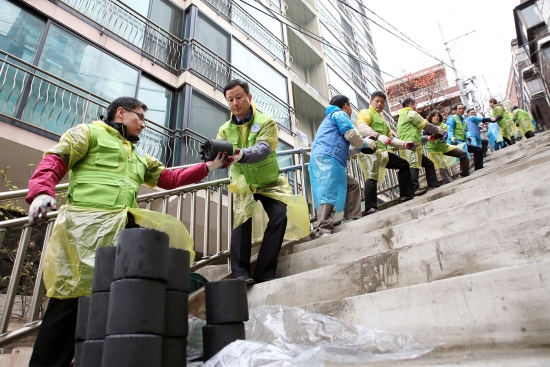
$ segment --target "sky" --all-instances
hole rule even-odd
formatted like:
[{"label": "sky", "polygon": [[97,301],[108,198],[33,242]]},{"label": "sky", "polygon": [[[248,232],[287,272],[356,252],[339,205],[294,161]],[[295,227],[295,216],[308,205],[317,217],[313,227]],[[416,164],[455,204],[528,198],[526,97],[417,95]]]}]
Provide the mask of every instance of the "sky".
[{"label": "sky", "polygon": [[[500,100],[505,94],[511,63],[511,40],[516,38],[513,16],[513,8],[520,4],[520,0],[386,0],[364,1],[365,6],[403,33],[431,54],[449,64],[449,60],[438,24],[438,20],[447,41],[475,31],[448,44],[457,69],[463,79],[476,76],[476,84],[481,93],[488,95],[487,89]],[[415,49],[379,27],[371,21],[371,30],[381,70],[397,77],[440,63]],[[377,23],[397,33],[373,14],[366,10],[367,16]],[[454,80],[453,70],[448,67],[447,74],[449,81]],[[388,81],[395,78],[382,73],[383,80]]]}]

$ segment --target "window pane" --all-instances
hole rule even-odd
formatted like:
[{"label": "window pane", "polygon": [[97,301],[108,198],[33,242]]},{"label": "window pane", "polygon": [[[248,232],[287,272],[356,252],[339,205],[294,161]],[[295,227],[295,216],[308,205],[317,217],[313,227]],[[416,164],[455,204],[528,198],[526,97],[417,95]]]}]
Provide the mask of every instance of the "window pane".
[{"label": "window pane", "polygon": [[[192,92],[189,128],[192,130],[208,138],[215,139],[220,126],[229,119],[229,110],[224,106],[202,94],[195,90]],[[200,162],[200,158],[199,154],[200,148],[200,142],[193,140],[189,140],[187,147],[182,147],[186,152],[186,164]],[[223,169],[219,169],[209,173],[207,180],[223,179],[227,177],[227,170]]]},{"label": "window pane", "polygon": [[[239,2],[239,5],[247,12],[256,20],[266,28],[274,35],[278,38],[282,40],[282,33],[281,22],[270,16],[264,13],[271,13],[267,9],[257,2],[253,2],[254,7],[249,5],[244,2]],[[255,9],[260,7],[261,11]]]},{"label": "window pane", "polygon": [[109,100],[113,100],[121,96],[135,96],[138,74],[137,70],[133,69],[103,52],[53,25],[48,34],[38,66],[53,74],[105,98]]},{"label": "window pane", "polygon": [[340,94],[347,96],[352,104],[357,107],[358,103],[355,92],[347,83],[334,72],[331,68],[327,68],[329,78],[329,82],[338,92]]},{"label": "window pane", "polygon": [[146,118],[160,125],[167,127],[169,127],[170,110],[172,97],[172,92],[169,90],[147,78],[143,77],[140,80],[140,84],[137,98],[148,106],[148,110],[146,114]]},{"label": "window pane", "polygon": [[214,139],[216,136],[220,126],[228,120],[230,114],[228,108],[194,90],[193,89],[191,104],[191,114],[189,124],[190,129],[206,137]]},{"label": "window pane", "polygon": [[154,0],[150,16],[151,20],[166,30],[178,37],[181,37],[181,28],[183,16],[183,11],[175,6],[172,6],[161,0]]},{"label": "window pane", "polygon": [[238,69],[264,88],[286,103],[288,103],[288,98],[286,78],[285,78],[274,69],[259,58],[238,42],[234,41],[232,44],[232,64]]},{"label": "window pane", "polygon": [[[45,26],[45,22],[31,15],[20,8],[5,0],[0,0],[0,56],[3,60],[6,54],[10,54],[32,64],[35,57],[38,44],[40,40]],[[29,75],[23,70],[28,70],[28,67],[15,62],[16,66],[10,66],[0,60],[0,112],[9,116],[16,117],[18,111],[23,98],[23,91],[29,79]]]},{"label": "window pane", "polygon": [[9,53],[27,62],[32,63],[36,54],[37,47],[43,32],[45,26],[45,22],[35,17],[13,4],[5,0],[0,0],[0,36],[0,49],[5,52]]},{"label": "window pane", "polygon": [[134,10],[140,14],[145,17],[147,17],[149,10],[149,8],[150,0],[121,0],[121,1]]},{"label": "window pane", "polygon": [[199,11],[196,24],[195,38],[202,44],[219,56],[225,60],[229,60],[230,40],[230,35]]}]

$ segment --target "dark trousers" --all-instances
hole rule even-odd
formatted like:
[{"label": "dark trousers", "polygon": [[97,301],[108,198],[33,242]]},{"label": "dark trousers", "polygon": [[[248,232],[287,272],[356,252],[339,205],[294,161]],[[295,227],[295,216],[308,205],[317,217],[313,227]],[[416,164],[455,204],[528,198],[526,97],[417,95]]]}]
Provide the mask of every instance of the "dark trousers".
[{"label": "dark trousers", "polygon": [[[437,177],[434,164],[428,157],[422,155],[421,167],[425,168],[426,176],[427,183],[429,188],[435,188],[440,186]],[[419,189],[419,169],[412,168],[410,169],[411,173],[414,191]]]},{"label": "dark trousers", "polygon": [[484,168],[483,167],[483,143],[481,148],[473,145],[467,145],[468,149],[469,152],[474,154],[474,166],[476,170]]},{"label": "dark trousers", "polygon": [[527,139],[531,138],[535,136],[534,132],[530,131],[529,131],[525,133],[525,138]]},{"label": "dark trousers", "polygon": [[482,157],[486,157],[487,156],[487,152],[489,144],[489,141],[486,139],[482,139]]},{"label": "dark trousers", "polygon": [[[260,200],[269,219],[264,235],[258,256],[253,278],[258,281],[268,280],[275,278],[275,274],[279,252],[282,244],[287,223],[286,204],[279,201],[260,194],[254,194],[254,200]],[[250,261],[251,253],[252,231],[252,217],[240,226],[233,230],[231,238],[230,256],[232,273],[234,278],[241,276],[251,276]]]},{"label": "dark trousers", "polygon": [[[386,169],[393,169],[397,170],[400,193],[400,197],[411,196],[414,194],[411,172],[408,161],[392,153],[388,153],[389,159],[386,165]],[[365,210],[368,210],[372,208],[377,209],[377,180],[371,179],[366,179],[364,188],[365,206]]]},{"label": "dark trousers", "polygon": [[442,154],[454,157],[459,158],[460,162],[460,175],[464,177],[469,176],[470,162],[467,154],[464,150],[457,148]]},{"label": "dark trousers", "polygon": [[75,340],[75,335],[78,307],[78,298],[62,299],[50,298],[34,346],[31,358],[29,363],[29,367],[69,367],[74,357]]}]

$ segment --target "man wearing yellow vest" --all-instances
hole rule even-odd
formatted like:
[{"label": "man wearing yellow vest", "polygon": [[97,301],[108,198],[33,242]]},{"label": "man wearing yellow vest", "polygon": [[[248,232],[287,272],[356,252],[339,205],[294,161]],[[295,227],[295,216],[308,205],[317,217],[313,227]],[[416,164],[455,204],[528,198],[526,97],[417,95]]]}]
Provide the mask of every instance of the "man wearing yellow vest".
[{"label": "man wearing yellow vest", "polygon": [[69,186],[66,205],[61,206],[44,254],[44,281],[49,301],[34,347],[29,367],[69,366],[74,356],[74,341],[78,303],[78,298],[91,293],[95,252],[100,247],[115,245],[118,232],[125,228],[141,227],[154,228],[169,233],[171,247],[178,247],[190,251],[192,262],[194,257],[193,244],[183,224],[172,216],[139,209],[137,205],[137,195],[140,185],[170,189],[200,181],[213,169],[221,168],[226,163],[226,157],[220,155],[213,161],[199,164],[187,169],[167,170],[164,165],[135,146],[145,125],[146,105],[133,97],[119,97],[107,107],[107,119],[89,124],[81,124],[69,130],[61,136],[59,143],[45,153],[43,158],[30,179],[27,200],[30,204],[29,223],[34,224],[39,215],[46,216],[48,206],[56,211],[55,186],[69,171]]},{"label": "man wearing yellow vest", "polygon": [[[230,258],[233,277],[245,281],[248,286],[274,279],[279,252],[288,226],[296,226],[301,228],[299,238],[309,235],[309,215],[305,199],[299,195],[293,195],[287,180],[281,176],[276,153],[278,138],[276,121],[269,116],[257,111],[247,82],[237,79],[229,82],[224,89],[224,94],[231,112],[231,119],[221,126],[216,139],[226,140],[232,143],[235,154],[229,158],[231,164],[231,184],[228,188],[233,192],[234,226],[231,237]],[[253,230],[252,226],[256,201],[260,202],[269,219],[267,223],[253,276],[250,265],[252,234]]]},{"label": "man wearing yellow vest", "polygon": [[439,187],[439,183],[433,162],[427,157],[423,155],[421,135],[422,130],[428,131],[434,137],[438,139],[446,139],[447,133],[444,129],[434,126],[422,117],[416,110],[415,100],[411,98],[407,98],[402,103],[403,108],[398,113],[399,117],[398,122],[398,137],[403,140],[408,141],[413,141],[416,145],[416,149],[413,151],[406,150],[400,151],[400,155],[409,162],[413,183],[416,195],[419,189],[419,171],[421,167],[425,167],[426,178],[428,185],[428,190]]},{"label": "man wearing yellow vest", "polygon": [[[412,142],[406,142],[394,137],[389,124],[381,114],[385,107],[387,96],[381,91],[374,91],[371,96],[369,109],[360,110],[358,114],[357,125],[357,129],[362,137],[366,137],[373,136],[377,141],[377,149],[375,153],[369,156],[362,155],[359,159],[360,166],[366,179],[364,188],[365,206],[365,214],[369,215],[377,212],[377,186],[383,182],[386,168],[397,170],[400,193],[400,202],[405,202],[413,199],[414,192],[409,163],[404,159],[393,153],[392,148],[397,149],[403,149],[416,150],[416,144]],[[424,194],[425,190],[421,190],[416,194]]]}]

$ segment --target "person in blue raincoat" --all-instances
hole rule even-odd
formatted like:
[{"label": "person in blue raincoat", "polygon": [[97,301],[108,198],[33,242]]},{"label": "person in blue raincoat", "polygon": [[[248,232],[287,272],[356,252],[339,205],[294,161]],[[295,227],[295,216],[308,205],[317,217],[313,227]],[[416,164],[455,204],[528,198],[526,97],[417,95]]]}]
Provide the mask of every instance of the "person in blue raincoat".
[{"label": "person in blue raincoat", "polygon": [[487,127],[488,131],[487,135],[488,137],[490,148],[496,151],[504,147],[504,141],[500,132],[500,128],[497,122],[490,122]]},{"label": "person in blue raincoat", "polygon": [[357,180],[347,174],[346,169],[349,153],[356,154],[360,151],[364,153],[373,153],[376,149],[376,141],[369,139],[363,140],[352,123],[351,118],[352,110],[349,98],[343,95],[338,95],[333,97],[326,108],[326,115],[317,132],[312,145],[311,158],[308,168],[312,185],[313,197],[317,214],[317,237],[323,237],[331,234],[334,228],[333,223],[333,208],[338,212],[344,211],[344,220],[353,220],[361,218],[361,207],[360,186]]},{"label": "person in blue raincoat", "polygon": [[489,142],[488,140],[482,139],[479,125],[483,123],[496,122],[496,118],[485,118],[477,116],[475,109],[471,108],[467,110],[467,116],[465,120],[467,125],[466,134],[467,143],[469,151],[474,153],[475,170],[483,168],[483,158],[486,154]]}]

